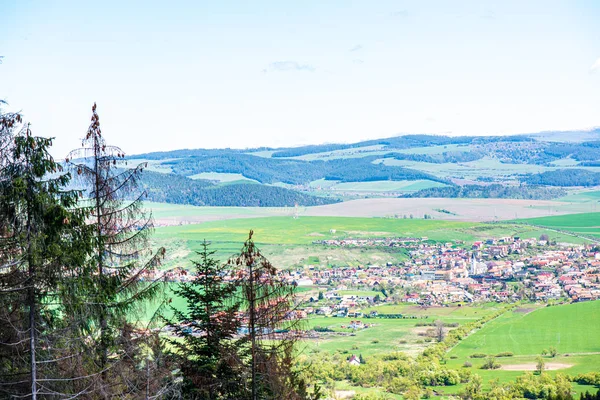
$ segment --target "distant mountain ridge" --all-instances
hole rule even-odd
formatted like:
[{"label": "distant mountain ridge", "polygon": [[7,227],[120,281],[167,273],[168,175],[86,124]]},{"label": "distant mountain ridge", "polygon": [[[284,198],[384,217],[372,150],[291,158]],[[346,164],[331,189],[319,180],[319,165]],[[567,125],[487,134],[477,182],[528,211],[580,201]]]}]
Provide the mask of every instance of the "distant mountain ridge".
[{"label": "distant mountain ridge", "polygon": [[[288,206],[296,204],[307,206],[327,204],[348,198],[376,196],[415,197],[450,197],[553,198],[564,194],[564,190],[544,190],[539,187],[597,186],[600,181],[600,128],[588,131],[554,132],[506,136],[468,136],[408,135],[364,141],[350,144],[325,144],[283,148],[229,149],[188,149],[140,154],[127,158],[148,161],[151,172],[144,180],[152,200],[197,205],[260,206]],[[203,176],[240,176],[256,182],[235,182],[228,184],[190,179],[199,174]],[[380,182],[402,182],[423,181],[424,188],[419,192],[402,192],[401,185],[387,185]],[[481,183],[503,185],[519,184],[520,189],[501,190],[477,189]],[[460,190],[455,188],[466,183],[474,186]],[[353,193],[348,187],[359,188]]]}]

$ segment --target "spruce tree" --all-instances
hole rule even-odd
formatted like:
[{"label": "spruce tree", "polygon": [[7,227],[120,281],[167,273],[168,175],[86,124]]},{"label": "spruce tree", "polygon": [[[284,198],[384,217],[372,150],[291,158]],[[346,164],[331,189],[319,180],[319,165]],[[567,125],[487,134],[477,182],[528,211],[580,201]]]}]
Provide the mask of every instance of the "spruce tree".
[{"label": "spruce tree", "polygon": [[96,356],[91,364],[86,366],[99,376],[96,389],[105,397],[131,395],[145,390],[149,378],[141,379],[144,374],[135,372],[137,368],[143,368],[148,359],[140,350],[144,340],[150,337],[149,331],[142,326],[139,318],[163,286],[158,268],[166,250],[161,248],[154,252],[149,248],[149,237],[153,230],[152,216],[143,209],[142,200],[147,193],[139,189],[139,180],[146,163],[126,168],[125,154],[119,147],[108,145],[102,135],[99,117],[93,104],[91,123],[82,142],[82,147],[70,153],[66,161],[88,194],[83,207],[89,214],[90,226],[93,232],[93,251],[86,264],[83,275],[72,289],[75,294],[79,292],[80,303],[76,303],[74,294],[72,308],[83,312],[79,322],[83,332],[93,339]]},{"label": "spruce tree", "polygon": [[173,354],[180,366],[182,375],[184,379],[183,392],[188,399],[242,399],[246,397],[240,376],[243,372],[236,353],[236,342],[234,338],[240,326],[240,322],[236,315],[239,310],[239,303],[235,297],[236,287],[234,282],[230,280],[222,267],[214,257],[215,251],[209,250],[209,243],[204,240],[198,253],[199,261],[192,261],[194,268],[192,281],[181,283],[174,291],[175,295],[185,300],[187,306],[183,309],[172,307],[173,317],[166,326],[171,327],[176,338],[168,341],[173,350]]},{"label": "spruce tree", "polygon": [[89,242],[86,238],[85,211],[76,208],[78,192],[64,190],[70,179],[69,174],[61,174],[61,168],[47,152],[53,140],[32,135],[29,125],[21,126],[22,118],[17,114],[0,116],[0,150],[3,154],[0,170],[0,396],[27,396],[33,399],[60,394],[56,389],[64,379],[58,370],[58,361],[64,353],[56,339],[62,326],[60,321],[63,315],[60,311],[61,293],[56,290],[64,276],[68,275],[72,265],[82,262],[88,249]]},{"label": "spruce tree", "polygon": [[242,355],[246,361],[249,374],[250,399],[307,399],[306,386],[295,369],[295,345],[299,338],[300,320],[296,318],[295,303],[295,286],[285,281],[276,269],[261,252],[255,244],[252,230],[240,254],[230,259],[227,264],[235,268],[235,277],[241,292],[242,308],[245,312],[244,323],[247,332],[243,337]]}]

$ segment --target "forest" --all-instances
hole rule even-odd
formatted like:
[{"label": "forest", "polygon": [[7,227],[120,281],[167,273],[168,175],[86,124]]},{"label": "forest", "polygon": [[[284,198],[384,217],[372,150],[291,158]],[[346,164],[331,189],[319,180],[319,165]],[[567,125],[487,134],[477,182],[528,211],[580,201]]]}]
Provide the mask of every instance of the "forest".
[{"label": "forest", "polygon": [[[63,399],[319,399],[319,389],[306,382],[302,371],[296,367],[295,356],[299,320],[295,316],[295,287],[281,279],[277,268],[266,259],[255,245],[252,230],[238,253],[230,257],[225,264],[217,261],[207,242],[203,243],[189,269],[192,278],[180,284],[169,295],[165,272],[160,268],[166,252],[165,248],[151,248],[149,240],[153,230],[152,216],[144,210],[142,201],[147,195],[140,182],[146,163],[125,169],[116,166],[125,157],[121,148],[107,144],[101,132],[100,120],[94,103],[91,121],[80,148],[73,150],[63,163],[56,162],[49,152],[53,139],[36,136],[18,112],[0,114],[0,398]],[[173,294],[186,300],[185,308],[175,308],[170,303]],[[161,304],[148,321],[142,317],[150,304]],[[73,179],[84,189],[68,189]]]},{"label": "forest", "polygon": [[548,171],[543,173],[526,176],[525,180],[528,184],[564,187],[573,186],[582,186],[587,187],[600,185],[600,173],[582,169],[560,169],[553,171]]},{"label": "forest", "polygon": [[282,207],[298,205],[305,206],[314,206],[334,203],[338,201],[331,198],[319,197],[301,193],[297,191],[275,186],[262,185],[253,183],[235,183],[224,185],[217,185],[205,180],[194,180],[180,175],[159,173],[146,170],[141,180],[141,184],[147,191],[147,199],[151,201],[178,204],[186,204],[198,206],[229,206],[252,207]]},{"label": "forest", "polygon": [[340,159],[325,161],[306,161],[290,159],[279,159],[265,158],[247,154],[236,154],[197,156],[162,162],[163,165],[170,166],[175,174],[189,176],[203,172],[236,173],[265,184],[271,184],[279,182],[290,184],[303,184],[323,178],[327,180],[339,180],[344,182],[386,180],[410,180],[427,179],[437,181],[445,181],[429,174],[411,169],[398,167],[391,167],[381,164],[374,164],[375,157],[365,157],[353,159]]}]

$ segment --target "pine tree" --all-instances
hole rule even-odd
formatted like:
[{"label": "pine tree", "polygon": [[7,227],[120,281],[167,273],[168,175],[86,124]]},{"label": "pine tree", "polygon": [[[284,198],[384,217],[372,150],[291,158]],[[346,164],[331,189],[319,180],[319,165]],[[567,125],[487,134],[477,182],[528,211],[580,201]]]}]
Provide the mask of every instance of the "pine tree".
[{"label": "pine tree", "polygon": [[168,341],[179,364],[184,381],[183,392],[187,397],[195,399],[234,399],[246,397],[245,388],[241,383],[242,366],[236,354],[236,342],[234,338],[240,327],[240,321],[236,316],[240,305],[235,296],[237,288],[234,282],[228,280],[225,271],[214,257],[215,251],[210,251],[208,242],[204,241],[199,252],[200,261],[193,261],[194,269],[194,280],[188,283],[182,283],[174,291],[175,295],[185,299],[187,308],[183,310],[172,307],[173,319],[168,322],[167,326],[171,327],[176,338]]},{"label": "pine tree", "polygon": [[107,144],[101,132],[99,117],[93,104],[91,123],[80,148],[70,153],[66,161],[79,179],[88,194],[84,209],[89,213],[90,225],[93,230],[93,251],[77,284],[72,288],[72,292],[79,295],[81,302],[77,303],[73,295],[72,308],[82,311],[83,318],[79,322],[83,332],[95,340],[96,355],[93,369],[101,374],[98,389],[104,397],[119,396],[144,390],[141,385],[146,385],[147,380],[137,381],[140,375],[132,370],[148,362],[147,358],[140,360],[140,345],[150,336],[137,318],[162,287],[157,269],[165,253],[164,247],[153,253],[149,247],[148,240],[153,228],[152,216],[141,207],[145,192],[138,189],[139,180],[145,164],[140,164],[131,168],[124,168],[125,156],[121,149]]},{"label": "pine tree", "polygon": [[228,264],[236,269],[236,279],[241,290],[242,308],[247,311],[244,319],[247,333],[242,340],[245,344],[245,355],[249,370],[250,399],[307,399],[306,386],[295,369],[294,349],[299,336],[299,321],[296,317],[294,308],[295,286],[287,283],[282,279],[277,270],[262,254],[253,242],[253,232],[250,231],[249,237],[239,255],[229,260]]}]

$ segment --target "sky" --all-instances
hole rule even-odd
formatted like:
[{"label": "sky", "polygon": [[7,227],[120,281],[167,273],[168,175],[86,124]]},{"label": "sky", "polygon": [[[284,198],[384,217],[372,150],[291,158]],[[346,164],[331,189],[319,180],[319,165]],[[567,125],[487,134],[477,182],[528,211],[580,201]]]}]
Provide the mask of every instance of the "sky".
[{"label": "sky", "polygon": [[186,148],[285,146],[365,140],[411,133],[463,135],[515,134],[552,130],[588,129],[600,125],[600,2],[595,0],[411,1],[339,1],[335,0],[209,1],[116,1],[0,0],[0,98],[8,102],[10,110],[21,110],[37,135],[56,137],[53,154],[61,158],[78,145],[88,127],[93,102],[97,102],[104,138],[130,154]]}]

